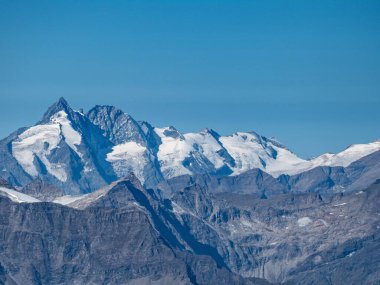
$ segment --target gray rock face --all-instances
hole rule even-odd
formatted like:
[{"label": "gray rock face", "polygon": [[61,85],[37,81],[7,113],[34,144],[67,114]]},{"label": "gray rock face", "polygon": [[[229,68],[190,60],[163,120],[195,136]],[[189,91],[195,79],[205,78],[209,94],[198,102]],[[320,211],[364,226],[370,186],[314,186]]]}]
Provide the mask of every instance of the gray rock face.
[{"label": "gray rock face", "polygon": [[220,176],[204,174],[206,175],[188,175],[176,177],[163,182],[157,185],[157,188],[168,193],[174,193],[181,189],[191,186],[195,184],[205,187],[214,192],[225,192],[238,193],[255,194],[262,198],[289,192],[290,187],[287,182],[280,179],[276,179],[259,169],[253,169],[242,174],[234,176]]},{"label": "gray rock face", "polygon": [[14,189],[12,185],[7,181],[1,178],[0,179],[0,187],[4,187],[10,189]]},{"label": "gray rock face", "polygon": [[[380,184],[376,184],[364,190],[347,194],[324,194],[312,193],[276,195],[267,199],[260,199],[257,195],[230,193],[220,193],[210,194],[206,189],[200,190],[198,185],[194,185],[176,193],[173,198],[179,218],[182,222],[198,240],[215,248],[231,270],[245,277],[252,276],[264,278],[270,281],[291,284],[375,284],[380,281],[380,218]],[[360,263],[356,258],[361,258]]]},{"label": "gray rock face", "polygon": [[[342,244],[337,245],[319,255],[311,255],[306,261],[301,264],[300,268],[291,272],[289,280],[284,284],[373,284],[379,284],[380,259],[379,256],[380,249],[379,234],[377,234],[360,239],[349,240]],[[328,261],[321,264],[316,264],[321,259]]]},{"label": "gray rock face", "polygon": [[130,141],[134,141],[139,143],[145,146],[146,144],[145,136],[139,124],[130,116],[119,109],[112,106],[96,106],[89,111],[86,115],[89,120],[95,125],[99,127],[103,131],[103,135],[108,138],[111,142],[115,144],[119,144],[124,143]]},{"label": "gray rock face", "polygon": [[33,197],[39,200],[49,202],[54,200],[55,198],[60,197],[65,195],[64,191],[63,190],[45,182],[42,179],[38,178],[37,179],[28,184],[24,187],[22,188],[21,192]]},{"label": "gray rock face", "polygon": [[[158,150],[157,145],[158,138],[157,135],[153,134],[152,128],[149,124],[136,122],[131,116],[116,108],[111,106],[96,106],[87,113],[86,116],[93,124],[101,129],[104,136],[108,139],[115,145],[119,145],[128,142],[133,142],[146,148],[145,152],[140,159],[146,162],[142,170],[141,176],[144,178],[145,185],[152,187],[163,180],[156,154]],[[116,175],[120,178],[126,176],[130,173],[136,171],[127,161],[122,163],[114,163],[113,166],[116,170]]]},{"label": "gray rock face", "polygon": [[16,284],[219,284],[266,284],[264,280],[244,278],[229,271],[227,267],[221,266],[209,254],[201,255],[185,249],[186,243],[174,229],[175,217],[164,217],[170,214],[153,195],[148,193],[135,180],[131,179],[120,182],[105,190],[101,190],[101,196],[86,197],[87,202],[68,207],[50,203],[17,204],[4,197],[0,197],[0,227],[2,234],[0,238],[0,280]]},{"label": "gray rock face", "polygon": [[65,206],[49,203],[14,203],[4,197],[0,196],[0,230],[0,280],[11,280],[17,284],[129,284],[145,284],[234,284],[265,284],[264,279],[274,283],[299,284],[373,284],[380,281],[380,260],[378,255],[380,248],[380,221],[379,216],[380,180],[368,188],[358,191],[345,193],[288,193],[273,195],[263,199],[260,195],[213,191],[204,185],[194,184],[176,192],[171,199],[161,198],[152,190],[145,190],[134,175],[84,196]]}]

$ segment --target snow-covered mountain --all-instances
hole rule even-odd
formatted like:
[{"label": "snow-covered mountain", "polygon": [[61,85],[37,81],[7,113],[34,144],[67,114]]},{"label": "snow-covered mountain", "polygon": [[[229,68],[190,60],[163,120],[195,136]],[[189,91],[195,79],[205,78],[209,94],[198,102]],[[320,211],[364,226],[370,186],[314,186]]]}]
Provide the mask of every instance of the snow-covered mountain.
[{"label": "snow-covered mountain", "polygon": [[237,132],[228,136],[222,136],[210,129],[205,129],[197,133],[181,133],[172,126],[161,128],[153,127],[149,123],[136,121],[131,116],[112,106],[96,106],[86,114],[71,109],[63,97],[50,107],[40,122],[29,128],[20,129],[0,142],[0,176],[15,185],[24,186],[38,177],[73,194],[91,192],[133,172],[147,186],[151,187],[163,180],[183,175],[208,174],[221,176],[230,175],[237,175],[253,169],[259,169],[275,177],[285,174],[294,175],[321,166],[340,166],[345,167],[367,155],[380,150],[380,141],[359,145],[354,145],[337,154],[324,154],[312,160],[307,160],[300,158],[278,142],[253,132]]}]

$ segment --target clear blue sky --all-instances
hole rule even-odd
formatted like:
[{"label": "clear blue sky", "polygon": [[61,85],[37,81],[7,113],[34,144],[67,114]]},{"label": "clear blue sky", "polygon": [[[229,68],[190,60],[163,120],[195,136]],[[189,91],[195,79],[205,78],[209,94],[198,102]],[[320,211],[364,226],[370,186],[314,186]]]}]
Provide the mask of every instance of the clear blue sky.
[{"label": "clear blue sky", "polygon": [[273,136],[303,157],[310,157],[327,151],[335,152],[353,143],[368,142],[380,138],[380,0],[334,1],[312,0],[188,1],[100,1],[88,0],[66,1],[0,0],[0,136],[4,137],[18,127],[32,125],[39,119],[48,106],[63,95],[75,109],[82,107],[86,110],[96,104],[116,105],[139,120],[146,120],[156,126],[175,125],[181,132],[196,131],[204,127],[211,127],[223,135],[238,131],[254,130],[268,137]]}]

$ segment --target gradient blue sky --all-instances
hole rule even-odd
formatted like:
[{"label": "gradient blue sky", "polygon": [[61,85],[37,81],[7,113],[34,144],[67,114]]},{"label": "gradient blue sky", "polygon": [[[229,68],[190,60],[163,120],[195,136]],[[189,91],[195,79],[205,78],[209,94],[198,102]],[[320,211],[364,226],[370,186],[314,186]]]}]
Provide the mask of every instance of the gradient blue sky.
[{"label": "gradient blue sky", "polygon": [[368,142],[380,138],[380,1],[321,0],[241,1],[93,1],[34,1],[0,0],[0,136],[4,137],[18,127],[32,125],[39,119],[48,106],[63,95],[75,109],[82,107],[86,110],[97,104],[116,105],[139,120],[146,120],[156,126],[175,125],[181,132],[196,131],[207,126],[224,135],[239,130],[254,130],[268,137],[273,136],[303,157],[314,156],[324,152],[336,152],[353,143]]}]

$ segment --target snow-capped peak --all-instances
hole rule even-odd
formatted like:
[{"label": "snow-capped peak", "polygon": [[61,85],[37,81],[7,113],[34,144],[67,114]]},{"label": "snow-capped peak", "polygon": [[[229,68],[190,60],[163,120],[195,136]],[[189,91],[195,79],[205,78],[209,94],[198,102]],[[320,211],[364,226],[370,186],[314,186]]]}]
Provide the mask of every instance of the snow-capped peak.
[{"label": "snow-capped peak", "polygon": [[54,115],[61,111],[64,111],[68,116],[71,121],[72,119],[71,117],[74,112],[71,108],[66,100],[62,97],[59,100],[50,106],[43,116],[43,117],[39,123],[37,124],[41,124],[48,123]]},{"label": "snow-capped peak", "polygon": [[39,166],[45,168],[47,172],[54,176],[59,180],[63,182],[67,181],[67,174],[65,170],[65,165],[59,162],[52,162],[49,158],[52,152],[58,148],[61,142],[65,142],[70,148],[80,156],[82,156],[78,148],[82,140],[81,134],[73,128],[72,123],[68,118],[69,115],[63,110],[60,110],[56,113],[50,115],[48,122],[36,125],[28,129],[19,135],[16,140],[12,142],[12,151],[13,155],[18,162],[29,175],[36,178],[40,173]]},{"label": "snow-capped peak", "polygon": [[380,141],[378,140],[371,143],[365,144],[355,144],[350,146],[341,152],[334,154],[327,153],[317,157],[311,161],[314,165],[335,166],[341,166],[346,167],[355,161],[376,151],[380,150]]}]

